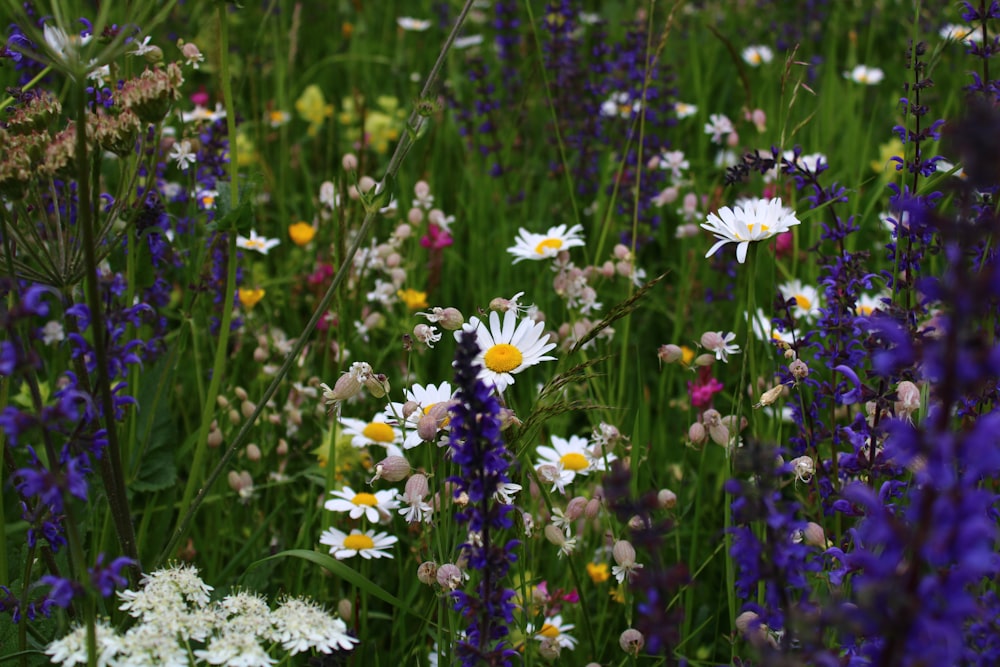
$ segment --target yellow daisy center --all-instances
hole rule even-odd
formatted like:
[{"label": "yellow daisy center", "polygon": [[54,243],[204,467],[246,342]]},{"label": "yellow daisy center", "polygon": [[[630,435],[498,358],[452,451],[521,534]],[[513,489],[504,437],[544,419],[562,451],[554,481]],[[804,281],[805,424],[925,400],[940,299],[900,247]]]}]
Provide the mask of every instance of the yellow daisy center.
[{"label": "yellow daisy center", "polygon": [[858,305],[856,309],[856,314],[864,316],[870,316],[874,309],[870,306],[862,305]]},{"label": "yellow daisy center", "polygon": [[351,501],[354,505],[377,506],[377,499],[375,495],[368,493],[363,492],[355,494]]},{"label": "yellow daisy center", "polygon": [[549,623],[545,623],[539,631],[538,635],[539,634],[545,637],[552,638],[557,637],[560,633],[559,628]]},{"label": "yellow daisy center", "polygon": [[687,346],[681,346],[682,355],[681,362],[685,366],[689,365],[695,357],[695,351],[691,348]]},{"label": "yellow daisy center", "polygon": [[561,456],[560,461],[565,469],[575,471],[585,470],[589,467],[589,463],[583,454],[575,452],[572,452]]},{"label": "yellow daisy center", "polygon": [[491,347],[484,356],[484,361],[487,368],[492,371],[498,373],[507,373],[519,367],[523,361],[523,356],[520,350],[513,345],[505,343],[500,343]]},{"label": "yellow daisy center", "polygon": [[373,441],[389,443],[395,441],[395,433],[390,425],[380,422],[372,422],[363,429],[362,434],[367,438]]},{"label": "yellow daisy center", "polygon": [[540,255],[544,255],[548,249],[559,250],[563,244],[563,240],[556,238],[547,238],[536,245],[535,252]]},{"label": "yellow daisy center", "polygon": [[[761,232],[766,232],[769,230],[769,226],[764,224],[760,224]],[[748,230],[752,233],[753,229],[756,224],[757,223],[748,223],[747,226]]]},{"label": "yellow daisy center", "polygon": [[359,551],[374,548],[374,543],[372,539],[366,535],[361,533],[355,533],[345,537],[343,544],[344,548]]},{"label": "yellow daisy center", "polygon": [[811,302],[806,296],[802,295],[795,295],[794,298],[798,307],[804,310],[809,310],[811,307]]}]

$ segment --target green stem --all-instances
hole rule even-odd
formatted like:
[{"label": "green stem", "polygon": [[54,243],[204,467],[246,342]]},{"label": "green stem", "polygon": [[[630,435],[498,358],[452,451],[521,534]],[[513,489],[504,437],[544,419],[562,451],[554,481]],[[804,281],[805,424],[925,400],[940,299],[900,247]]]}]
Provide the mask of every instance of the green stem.
[{"label": "green stem", "polygon": [[[367,238],[369,232],[378,214],[378,206],[366,206],[366,214],[361,226],[323,297],[317,305],[311,317],[261,398],[257,401],[255,410],[243,423],[239,431],[201,487],[197,495],[190,503],[183,503],[184,513],[156,562],[159,566],[168,558],[187,531],[194,516],[214,483],[222,474],[248,436],[260,414],[271,399],[308,342],[319,321],[326,313],[351,267],[354,256]],[[386,170],[383,185],[393,180],[426,118],[424,110],[419,104],[411,113],[407,123],[408,131],[403,133]],[[451,47],[474,1],[466,0],[459,16],[443,46],[421,92],[420,100],[428,100],[435,91],[442,66]],[[221,335],[228,335],[228,325],[224,323]]]}]

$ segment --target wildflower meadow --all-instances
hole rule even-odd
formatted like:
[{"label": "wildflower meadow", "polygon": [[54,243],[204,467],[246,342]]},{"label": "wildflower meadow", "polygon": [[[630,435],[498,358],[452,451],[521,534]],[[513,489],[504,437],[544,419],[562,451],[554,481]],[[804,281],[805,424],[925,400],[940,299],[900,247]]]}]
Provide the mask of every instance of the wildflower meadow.
[{"label": "wildflower meadow", "polygon": [[580,666],[948,667],[1000,665],[1000,208],[1000,2],[996,0],[285,0],[1,1],[0,96],[0,665]]}]

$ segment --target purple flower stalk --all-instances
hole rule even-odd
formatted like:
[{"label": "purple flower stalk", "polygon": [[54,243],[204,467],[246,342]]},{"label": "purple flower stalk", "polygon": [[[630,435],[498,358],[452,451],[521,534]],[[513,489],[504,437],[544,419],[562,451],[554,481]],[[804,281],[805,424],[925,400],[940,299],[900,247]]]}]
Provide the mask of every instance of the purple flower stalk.
[{"label": "purple flower stalk", "polygon": [[455,516],[459,522],[467,524],[472,538],[460,547],[468,554],[469,569],[480,572],[473,592],[453,591],[454,607],[468,622],[464,638],[456,645],[456,655],[466,667],[511,665],[517,654],[505,640],[514,621],[513,590],[501,584],[516,556],[513,552],[519,541],[512,539],[501,545],[497,532],[512,528],[512,506],[501,503],[495,496],[496,489],[509,481],[510,456],[501,437],[500,403],[489,387],[477,377],[481,369],[474,362],[479,351],[475,332],[463,332],[460,338],[455,363],[456,404],[450,410],[451,431],[449,443],[453,460],[461,473],[448,479],[455,485],[455,497],[466,494],[469,503]]}]

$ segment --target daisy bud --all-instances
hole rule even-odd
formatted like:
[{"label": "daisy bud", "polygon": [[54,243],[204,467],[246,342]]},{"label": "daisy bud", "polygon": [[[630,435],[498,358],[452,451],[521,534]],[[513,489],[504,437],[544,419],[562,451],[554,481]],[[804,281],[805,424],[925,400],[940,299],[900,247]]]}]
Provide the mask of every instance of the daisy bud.
[{"label": "daisy bud", "polygon": [[694,444],[700,444],[704,443],[707,434],[704,426],[700,422],[695,422],[689,427],[688,434],[689,440]]},{"label": "daisy bud", "polygon": [[251,443],[246,446],[245,452],[246,458],[252,462],[256,462],[260,461],[262,454],[260,449],[255,443]]},{"label": "daisy bud", "polygon": [[375,398],[380,398],[390,391],[390,385],[385,375],[383,374],[375,374],[368,377],[365,381],[365,386],[369,393]]},{"label": "daisy bud", "polygon": [[620,566],[625,567],[629,567],[635,564],[636,553],[634,548],[631,543],[625,540],[619,540],[614,545],[612,549],[612,554],[616,563]]},{"label": "daisy bud", "polygon": [[464,323],[464,317],[458,309],[451,307],[443,309],[439,316],[438,322],[444,329],[453,331],[461,328]]},{"label": "daisy bud", "polygon": [[599,516],[601,507],[601,501],[597,498],[591,498],[588,502],[584,510],[584,515],[589,519],[594,519]]},{"label": "daisy bud", "polygon": [[350,600],[343,597],[337,604],[338,616],[342,619],[351,619],[353,616],[353,606]]},{"label": "daisy bud", "polygon": [[560,657],[562,647],[556,637],[544,637],[539,645],[539,655],[546,660],[554,660]]},{"label": "daisy bud", "polygon": [[355,171],[358,167],[358,160],[357,156],[352,153],[346,153],[342,158],[342,166],[345,171]]},{"label": "daisy bud", "polygon": [[680,361],[683,357],[683,352],[680,346],[673,344],[667,344],[659,347],[658,352],[658,357],[662,363],[674,363]]},{"label": "daisy bud", "polygon": [[429,442],[434,440],[437,436],[438,430],[438,420],[428,413],[419,419],[417,426],[417,432],[421,440]]},{"label": "daisy bud", "polygon": [[807,364],[799,359],[795,359],[789,366],[789,370],[796,380],[802,380],[808,376],[809,370]]},{"label": "daisy bud", "polygon": [[824,548],[826,547],[826,540],[824,528],[814,522],[809,522],[803,532],[804,542],[809,545]]},{"label": "daisy bud", "polygon": [[425,561],[418,566],[417,575],[418,581],[426,585],[433,585],[437,580],[438,566],[432,561]]},{"label": "daisy bud", "polygon": [[396,482],[404,479],[411,473],[411,467],[404,457],[392,455],[387,457],[375,465],[375,475],[369,483],[370,484],[379,479],[384,479],[389,482]]},{"label": "daisy bud", "polygon": [[754,407],[765,407],[773,404],[782,393],[785,385],[779,384],[765,392],[761,395],[760,400]]},{"label": "daisy bud", "polygon": [[677,503],[677,498],[676,493],[669,489],[661,489],[656,496],[660,507],[667,509],[675,507]]},{"label": "daisy bud", "polygon": [[578,496],[569,501],[563,515],[570,521],[575,521],[582,515],[589,500],[581,496]]},{"label": "daisy bud", "polygon": [[638,656],[644,646],[645,642],[643,634],[637,630],[631,628],[622,632],[619,639],[619,644],[622,650],[628,654],[634,656]]},{"label": "daisy bud", "polygon": [[441,566],[437,569],[436,578],[437,583],[443,588],[450,590],[455,590],[462,584],[463,574],[461,570],[457,565],[448,563]]}]

